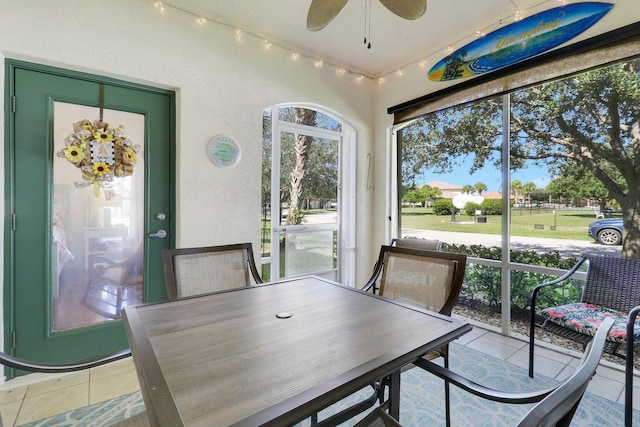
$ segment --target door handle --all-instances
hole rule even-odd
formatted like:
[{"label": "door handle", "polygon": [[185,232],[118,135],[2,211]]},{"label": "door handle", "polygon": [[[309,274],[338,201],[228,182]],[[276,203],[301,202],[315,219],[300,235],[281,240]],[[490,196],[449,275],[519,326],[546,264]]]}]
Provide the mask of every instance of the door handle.
[{"label": "door handle", "polygon": [[161,239],[163,239],[167,236],[167,232],[165,230],[161,229],[155,233],[151,233],[147,236]]}]

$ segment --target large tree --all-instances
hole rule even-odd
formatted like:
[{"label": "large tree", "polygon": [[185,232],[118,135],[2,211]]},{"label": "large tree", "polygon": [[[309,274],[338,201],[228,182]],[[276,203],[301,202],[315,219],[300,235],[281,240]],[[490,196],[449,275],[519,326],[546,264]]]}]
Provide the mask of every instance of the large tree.
[{"label": "large tree", "polygon": [[[640,59],[587,72],[512,93],[510,114],[511,166],[513,170],[528,166],[528,162],[556,171],[563,165],[578,165],[585,168],[597,178],[621,207],[624,220],[623,256],[640,258]],[[408,160],[415,162],[410,166],[403,167],[403,172],[408,173],[427,167],[443,172],[450,172],[458,163],[457,158],[473,157],[470,174],[489,163],[501,165],[502,99],[489,99],[484,101],[424,116],[417,125],[408,127],[402,139]]]},{"label": "large tree", "polygon": [[[279,159],[272,159],[272,117],[270,111],[265,111],[263,118],[262,195],[265,219],[271,199],[271,168],[273,160],[280,163],[280,205],[289,207],[287,217],[284,218],[286,224],[294,224],[300,221],[302,217],[300,212],[304,207],[304,200],[328,201],[337,199],[338,175],[338,144],[336,140],[305,136],[290,132],[281,132],[278,136],[280,152]],[[303,108],[283,107],[278,110],[279,121],[293,123],[337,131],[340,131],[340,124],[326,115]]]},{"label": "large tree", "polygon": [[428,200],[433,201],[443,193],[439,188],[430,186],[426,184],[419,188],[413,185],[403,191],[402,200],[403,202],[414,203],[420,203],[423,208]]},{"label": "large tree", "polygon": [[[290,198],[290,206],[285,225],[289,225],[297,223],[296,219],[300,214],[302,197],[306,181],[307,163],[311,153],[313,137],[306,135],[296,134],[294,150],[295,152],[295,165],[290,175],[291,185]],[[314,110],[303,108],[295,108],[295,123],[311,126],[315,124],[317,112]]]},{"label": "large tree", "polygon": [[511,194],[515,195],[514,196],[514,199],[516,204],[520,203],[520,198],[523,194],[523,185],[521,181],[519,180],[514,180],[512,181],[511,182]]},{"label": "large tree", "polygon": [[[577,199],[583,199],[595,200],[602,211],[612,199],[610,194],[601,181],[596,178],[590,171],[581,166],[563,165],[560,169],[559,175],[550,182],[545,189],[556,199],[560,198],[576,200]],[[619,185],[624,185],[624,181],[618,178]]]},{"label": "large tree", "polygon": [[533,182],[528,182],[523,185],[522,189],[527,198],[527,201],[530,205],[531,201],[531,195],[537,188],[536,184]]}]

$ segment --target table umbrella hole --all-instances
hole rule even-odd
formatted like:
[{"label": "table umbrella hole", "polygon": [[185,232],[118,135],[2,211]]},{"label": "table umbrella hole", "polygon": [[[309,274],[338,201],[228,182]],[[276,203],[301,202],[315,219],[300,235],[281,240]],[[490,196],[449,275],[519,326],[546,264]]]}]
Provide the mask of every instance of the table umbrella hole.
[{"label": "table umbrella hole", "polygon": [[276,314],[276,317],[280,319],[284,319],[291,318],[293,314],[289,312],[281,312]]}]

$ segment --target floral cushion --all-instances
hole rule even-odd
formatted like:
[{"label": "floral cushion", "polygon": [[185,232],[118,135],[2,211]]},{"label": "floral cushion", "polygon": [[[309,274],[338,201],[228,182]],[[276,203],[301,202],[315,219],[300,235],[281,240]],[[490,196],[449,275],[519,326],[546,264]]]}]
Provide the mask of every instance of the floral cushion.
[{"label": "floral cushion", "polygon": [[[539,314],[549,321],[559,325],[587,335],[595,336],[598,328],[605,318],[610,317],[615,319],[614,324],[608,335],[608,341],[623,343],[626,341],[626,317],[610,310],[592,304],[584,303],[571,304],[543,309]],[[640,320],[635,320],[633,343],[640,343]]]}]

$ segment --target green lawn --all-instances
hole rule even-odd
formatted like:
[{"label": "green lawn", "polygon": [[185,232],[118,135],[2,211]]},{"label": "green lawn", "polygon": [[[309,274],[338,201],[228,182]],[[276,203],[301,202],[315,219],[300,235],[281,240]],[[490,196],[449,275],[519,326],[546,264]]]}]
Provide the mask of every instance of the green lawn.
[{"label": "green lawn", "polygon": [[[554,215],[554,210],[534,209],[532,210],[513,210],[511,217],[511,235],[580,240],[591,240],[587,235],[587,228],[589,223],[596,220],[592,210],[556,210]],[[421,229],[444,231],[451,231],[492,234],[501,234],[501,216],[487,216],[487,223],[476,223],[475,218],[465,215],[456,214],[456,223],[452,223],[450,215],[444,216],[434,215],[431,208],[402,208],[402,228]]]}]

